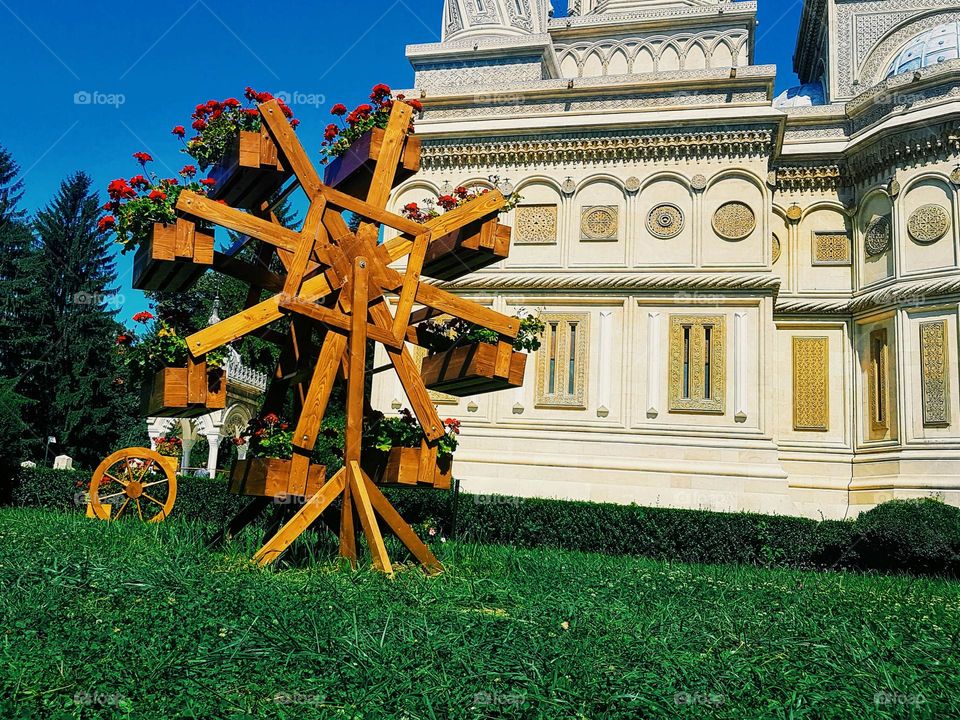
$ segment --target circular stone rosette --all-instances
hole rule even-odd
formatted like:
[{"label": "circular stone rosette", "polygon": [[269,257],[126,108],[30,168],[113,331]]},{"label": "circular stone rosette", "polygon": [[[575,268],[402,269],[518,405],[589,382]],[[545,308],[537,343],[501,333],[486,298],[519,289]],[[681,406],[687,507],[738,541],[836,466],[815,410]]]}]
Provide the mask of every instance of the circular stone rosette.
[{"label": "circular stone rosette", "polygon": [[680,208],[673,204],[665,203],[653,208],[647,216],[647,228],[651,235],[660,239],[670,239],[679,235],[684,228],[684,217]]},{"label": "circular stone rosette", "polygon": [[780,258],[782,253],[782,249],[781,242],[779,238],[776,234],[772,234],[772,263],[775,264]]},{"label": "circular stone rosette", "polygon": [[756,228],[756,215],[749,205],[740,201],[731,201],[719,207],[714,215],[712,223],[714,231],[722,238],[732,241],[738,241],[747,238]]},{"label": "circular stone rosette", "polygon": [[912,239],[921,244],[931,244],[943,238],[947,233],[950,227],[950,219],[946,210],[939,205],[929,204],[920,207],[913,212],[908,221],[908,231]]},{"label": "circular stone rosette", "polygon": [[886,252],[890,245],[891,239],[891,225],[890,218],[886,216],[882,216],[876,218],[870,222],[865,231],[865,240],[864,244],[866,253],[869,257],[876,257]]}]

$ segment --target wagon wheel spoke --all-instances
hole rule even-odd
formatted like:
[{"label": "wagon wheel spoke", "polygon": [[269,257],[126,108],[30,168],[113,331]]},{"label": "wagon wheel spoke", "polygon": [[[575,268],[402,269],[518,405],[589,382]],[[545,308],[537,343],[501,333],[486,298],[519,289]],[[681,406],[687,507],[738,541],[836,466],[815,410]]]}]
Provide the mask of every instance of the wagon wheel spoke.
[{"label": "wagon wheel spoke", "polygon": [[115,516],[115,518],[119,518],[127,507],[130,502],[130,498],[127,498],[127,499],[121,506],[117,512]]},{"label": "wagon wheel spoke", "polygon": [[125,492],[119,492],[110,495],[100,496],[99,495],[98,499],[101,503],[107,500],[125,495]]},{"label": "wagon wheel spoke", "polygon": [[137,499],[136,497],[135,501],[139,517],[141,521],[144,519],[141,504],[138,497]]},{"label": "wagon wheel spoke", "polygon": [[163,479],[148,483],[142,484],[144,489],[169,482],[168,478],[163,478]]},{"label": "wagon wheel spoke", "polygon": [[165,507],[165,504],[152,496],[144,492],[143,495],[146,499],[163,508]]},{"label": "wagon wheel spoke", "polygon": [[132,472],[131,467],[130,459],[128,457],[125,461],[125,469],[128,481],[129,482],[133,482],[134,480]]},{"label": "wagon wheel spoke", "polygon": [[144,465],[140,473],[137,478],[137,481],[141,482],[147,473],[155,463],[151,457]]},{"label": "wagon wheel spoke", "polygon": [[109,479],[114,482],[115,482],[124,487],[128,485],[128,481],[121,480],[108,473],[104,473],[104,477]]}]

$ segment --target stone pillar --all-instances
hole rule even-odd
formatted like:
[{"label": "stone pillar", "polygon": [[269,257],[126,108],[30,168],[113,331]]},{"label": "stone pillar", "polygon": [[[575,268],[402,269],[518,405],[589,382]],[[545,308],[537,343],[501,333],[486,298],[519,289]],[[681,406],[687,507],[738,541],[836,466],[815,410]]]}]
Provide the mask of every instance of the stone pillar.
[{"label": "stone pillar", "polygon": [[196,442],[196,438],[192,438],[188,439],[181,439],[182,443],[182,453],[180,467],[181,472],[185,473],[190,466],[190,460],[192,449]]},{"label": "stone pillar", "polygon": [[238,460],[245,460],[249,447],[249,443],[237,446],[237,456]]},{"label": "stone pillar", "polygon": [[219,445],[221,438],[220,433],[215,433],[206,435],[209,446],[209,451],[207,465],[208,474],[211,478],[215,477],[216,473]]}]

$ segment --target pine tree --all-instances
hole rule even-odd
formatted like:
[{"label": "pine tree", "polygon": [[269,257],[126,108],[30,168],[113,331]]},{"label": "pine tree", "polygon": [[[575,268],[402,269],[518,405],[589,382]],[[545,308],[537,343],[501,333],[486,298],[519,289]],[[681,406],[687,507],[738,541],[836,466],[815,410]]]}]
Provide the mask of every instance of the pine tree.
[{"label": "pine tree", "polygon": [[100,203],[87,175],[79,172],[62,183],[55,199],[37,215],[34,225],[40,248],[29,264],[28,273],[34,284],[29,300],[33,326],[29,332],[33,351],[26,377],[21,383],[21,392],[35,402],[29,417],[36,436],[57,436],[60,447],[85,465],[95,465],[114,445],[126,417],[136,412],[135,401],[125,387],[116,383],[121,374],[115,350],[116,337],[122,328],[115,319],[117,311],[116,267],[110,241],[97,229]]},{"label": "pine tree", "polygon": [[25,222],[25,211],[17,207],[22,194],[23,183],[16,179],[19,173],[19,167],[6,150],[0,146],[0,377],[15,378],[22,370],[23,339],[20,330],[24,325],[24,299],[30,288],[24,267],[34,249],[33,237],[29,227]]}]

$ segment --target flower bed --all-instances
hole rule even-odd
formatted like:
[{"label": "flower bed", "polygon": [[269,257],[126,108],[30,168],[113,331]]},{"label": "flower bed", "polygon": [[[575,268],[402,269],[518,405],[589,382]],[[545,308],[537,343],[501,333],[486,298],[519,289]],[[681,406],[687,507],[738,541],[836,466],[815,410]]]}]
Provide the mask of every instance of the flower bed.
[{"label": "flower bed", "polygon": [[[503,260],[509,256],[512,228],[498,223],[500,214],[513,209],[521,198],[514,193],[502,210],[494,212],[442,237],[434,238],[429,245],[421,274],[438,280],[454,280]],[[416,203],[409,203],[403,210],[403,214],[410,219],[422,223],[439,216],[438,207],[448,211],[461,206],[489,192],[485,189],[471,190],[464,187],[457,187],[452,195],[442,196],[435,201],[425,201],[425,209]]]},{"label": "flower bed", "polygon": [[422,362],[421,376],[428,389],[460,397],[499,391],[522,386],[525,372],[527,353],[539,349],[544,327],[542,320],[532,314],[520,318],[520,331],[512,344],[500,338],[495,332],[477,327],[458,319],[442,322],[426,322],[417,327],[419,342],[431,353]]},{"label": "flower bed", "polygon": [[[336,104],[331,111],[341,124],[329,124],[325,132],[323,164],[327,165],[324,175],[324,184],[363,199],[368,193],[382,148],[385,132],[394,103],[400,101],[408,104],[416,111],[423,111],[419,101],[406,99],[402,94],[394,98],[391,89],[385,85],[376,85],[370,96],[372,104],[362,104],[348,114],[345,105]],[[421,141],[413,135],[413,121],[404,143],[397,168],[394,185],[409,179],[420,170]]]}]

